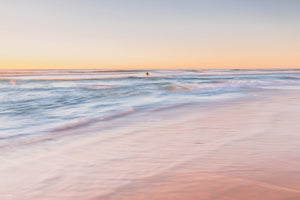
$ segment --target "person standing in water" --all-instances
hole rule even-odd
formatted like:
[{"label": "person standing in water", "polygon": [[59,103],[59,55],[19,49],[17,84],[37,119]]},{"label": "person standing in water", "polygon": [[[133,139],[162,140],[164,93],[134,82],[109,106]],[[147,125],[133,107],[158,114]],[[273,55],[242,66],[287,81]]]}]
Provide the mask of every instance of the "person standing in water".
[{"label": "person standing in water", "polygon": [[146,76],[150,76],[151,75],[147,72],[146,71]]}]

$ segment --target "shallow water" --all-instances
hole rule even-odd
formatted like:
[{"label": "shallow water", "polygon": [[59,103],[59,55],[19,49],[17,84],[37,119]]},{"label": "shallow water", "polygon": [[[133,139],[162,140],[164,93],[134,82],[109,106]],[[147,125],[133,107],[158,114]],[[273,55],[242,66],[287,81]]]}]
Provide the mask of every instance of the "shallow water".
[{"label": "shallow water", "polygon": [[101,120],[107,120],[148,109],[168,107],[185,103],[220,101],[224,99],[242,97],[254,90],[264,90],[282,88],[291,88],[300,87],[300,70],[155,70],[149,71],[150,77],[145,77],[146,71],[142,70],[117,70],[113,71],[97,70],[59,70],[27,71],[14,71],[0,71],[0,146],[16,139],[20,140],[41,137],[53,132],[76,128]]}]

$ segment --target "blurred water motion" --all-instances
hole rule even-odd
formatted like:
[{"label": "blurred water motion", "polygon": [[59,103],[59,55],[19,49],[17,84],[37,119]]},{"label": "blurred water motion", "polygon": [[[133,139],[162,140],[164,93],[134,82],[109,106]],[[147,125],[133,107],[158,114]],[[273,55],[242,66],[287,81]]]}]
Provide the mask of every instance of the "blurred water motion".
[{"label": "blurred water motion", "polygon": [[[150,71],[138,70],[105,71],[101,70],[53,70],[33,71],[11,70],[9,71],[0,71],[0,138],[2,143],[15,138],[37,137],[46,134],[50,131],[78,127],[102,119],[111,118],[120,114],[130,112],[137,112],[144,109],[161,108],[179,105],[183,103],[218,101],[230,98],[235,98],[245,95],[254,90],[264,90],[278,88],[300,87],[300,70],[154,70]],[[148,71],[150,76],[145,75]]]}]

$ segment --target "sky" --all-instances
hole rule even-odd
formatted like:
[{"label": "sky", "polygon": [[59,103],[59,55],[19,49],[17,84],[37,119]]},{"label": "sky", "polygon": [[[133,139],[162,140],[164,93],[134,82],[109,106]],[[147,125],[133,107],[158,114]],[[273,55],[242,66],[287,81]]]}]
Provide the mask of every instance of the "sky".
[{"label": "sky", "polygon": [[205,68],[300,68],[300,0],[294,0],[96,0],[0,0],[0,69],[114,69]]}]

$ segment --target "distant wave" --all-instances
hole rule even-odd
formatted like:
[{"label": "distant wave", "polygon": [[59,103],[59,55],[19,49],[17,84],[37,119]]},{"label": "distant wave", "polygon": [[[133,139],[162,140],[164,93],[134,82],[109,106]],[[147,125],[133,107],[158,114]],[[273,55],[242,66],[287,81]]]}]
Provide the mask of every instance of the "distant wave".
[{"label": "distant wave", "polygon": [[280,71],[282,70],[262,70],[258,71],[250,70],[240,70],[236,71],[224,70],[212,70],[214,71],[208,70],[199,70],[200,73],[199,74],[203,76],[221,76],[244,75],[251,75],[249,76],[256,75],[264,75],[281,74],[299,74],[300,76],[300,71],[298,70]]},{"label": "distant wave", "polygon": [[171,91],[180,91],[178,92],[183,91],[191,91],[196,89],[200,86],[193,84],[195,85],[175,85],[167,86],[165,89],[165,90],[173,92]]},{"label": "distant wave", "polygon": [[[178,91],[176,92],[185,91],[208,90],[209,91],[216,89],[228,89],[249,88],[256,88],[268,86],[273,86],[296,85],[300,85],[300,82],[295,81],[291,80],[290,81],[282,80],[273,80],[269,81],[261,80],[228,80],[226,81],[211,81],[211,83],[190,84],[185,84],[181,85],[177,84],[178,85],[172,85],[165,87],[165,91],[171,91],[169,92]],[[300,78],[294,77],[286,77],[286,79],[298,79]]]},{"label": "distant wave", "polygon": [[283,79],[297,79],[295,80],[300,79],[300,77],[290,75],[288,76],[284,76]]},{"label": "distant wave", "polygon": [[118,88],[120,86],[106,85],[81,85],[83,86],[78,86],[78,88],[80,88],[90,90],[102,90],[114,88]]},{"label": "distant wave", "polygon": [[31,81],[70,81],[99,80],[118,79],[131,79],[150,78],[171,78],[171,76],[161,75],[152,75],[149,77],[143,74],[140,74],[136,75],[112,75],[92,76],[87,76],[83,75],[78,77],[70,76],[44,76],[46,77],[38,76],[13,76],[15,77],[7,76],[0,76],[0,80],[8,80]]}]

